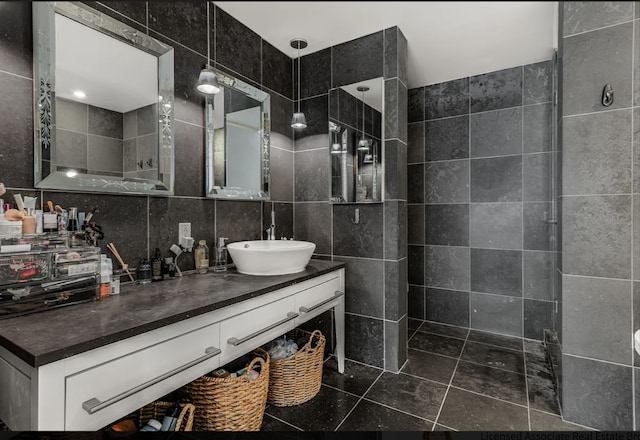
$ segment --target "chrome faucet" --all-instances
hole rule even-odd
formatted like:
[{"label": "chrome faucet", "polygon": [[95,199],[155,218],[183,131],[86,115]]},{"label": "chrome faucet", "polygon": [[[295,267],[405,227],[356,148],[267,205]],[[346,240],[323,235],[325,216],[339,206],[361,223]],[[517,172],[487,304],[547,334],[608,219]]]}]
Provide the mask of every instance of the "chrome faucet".
[{"label": "chrome faucet", "polygon": [[276,240],[275,227],[275,211],[271,211],[271,223],[270,227],[266,230],[267,234],[267,240]]}]

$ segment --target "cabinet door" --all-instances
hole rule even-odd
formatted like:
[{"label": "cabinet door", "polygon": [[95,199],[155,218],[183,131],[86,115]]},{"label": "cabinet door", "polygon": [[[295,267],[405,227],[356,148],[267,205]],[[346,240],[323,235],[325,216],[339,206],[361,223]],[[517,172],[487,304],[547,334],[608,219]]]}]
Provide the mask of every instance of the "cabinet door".
[{"label": "cabinet door", "polygon": [[296,294],[296,311],[300,314],[296,321],[296,326],[316,316],[333,307],[339,298],[345,294],[341,290],[341,284],[340,279],[337,275],[335,278],[330,279],[308,289],[303,290]]},{"label": "cabinet door", "polygon": [[[155,343],[143,348],[95,365],[66,377],[65,422],[65,430],[89,430],[98,429],[195,379],[219,366],[219,323],[214,323]],[[117,344],[126,344],[125,340]],[[89,351],[85,356],[92,356]]]},{"label": "cabinet door", "polygon": [[224,364],[272,340],[294,328],[294,321],[298,315],[295,311],[295,303],[293,295],[273,302],[237,315],[221,322],[220,339],[222,347],[221,364]]}]

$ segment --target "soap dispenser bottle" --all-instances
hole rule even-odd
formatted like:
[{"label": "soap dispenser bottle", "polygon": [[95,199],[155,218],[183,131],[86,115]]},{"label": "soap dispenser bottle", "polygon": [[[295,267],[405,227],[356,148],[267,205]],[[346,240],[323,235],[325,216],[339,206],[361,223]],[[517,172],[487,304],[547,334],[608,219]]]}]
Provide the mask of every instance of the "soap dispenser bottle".
[{"label": "soap dispenser bottle", "polygon": [[208,272],[209,266],[209,249],[207,245],[205,240],[200,240],[199,244],[194,253],[195,257],[196,273],[200,274],[204,274]]},{"label": "soap dispenser bottle", "polygon": [[223,272],[227,270],[227,250],[225,241],[228,239],[224,237],[219,237],[217,246],[215,250],[214,268],[214,272]]}]

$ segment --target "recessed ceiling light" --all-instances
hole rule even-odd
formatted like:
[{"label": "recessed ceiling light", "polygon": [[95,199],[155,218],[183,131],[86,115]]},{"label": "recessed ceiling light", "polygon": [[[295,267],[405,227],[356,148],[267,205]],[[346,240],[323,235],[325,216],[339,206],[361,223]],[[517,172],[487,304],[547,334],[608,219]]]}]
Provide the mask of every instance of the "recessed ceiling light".
[{"label": "recessed ceiling light", "polygon": [[77,90],[73,92],[73,95],[78,98],[82,98],[81,99],[86,97],[86,93],[80,90]]}]

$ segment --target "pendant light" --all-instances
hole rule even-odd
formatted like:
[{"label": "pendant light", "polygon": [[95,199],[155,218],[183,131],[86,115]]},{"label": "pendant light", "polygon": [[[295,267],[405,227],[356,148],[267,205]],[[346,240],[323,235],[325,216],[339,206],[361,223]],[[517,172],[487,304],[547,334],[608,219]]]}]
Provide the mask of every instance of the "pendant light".
[{"label": "pendant light", "polygon": [[290,41],[290,45],[294,48],[298,50],[298,111],[294,113],[292,119],[291,123],[291,127],[295,129],[299,129],[306,128],[307,124],[305,115],[300,110],[300,68],[301,61],[300,56],[300,49],[306,48],[308,44],[307,41],[301,38],[297,38]]},{"label": "pendant light", "polygon": [[[207,37],[207,63],[200,72],[196,87],[198,91],[206,95],[213,95],[219,93],[221,89],[215,73],[209,64],[210,58],[210,39]],[[207,17],[209,17],[209,4],[207,4]],[[209,21],[207,18],[207,29],[209,26]]]},{"label": "pendant light", "polygon": [[358,144],[357,149],[361,151],[369,151],[369,143],[365,136],[365,118],[364,107],[365,109],[364,93],[370,89],[368,86],[358,86],[356,90],[362,92],[362,136]]}]

